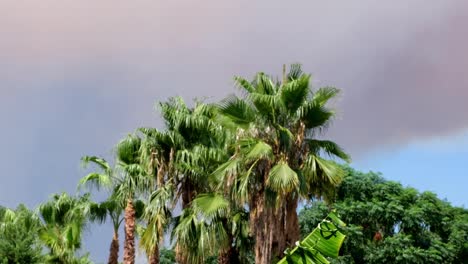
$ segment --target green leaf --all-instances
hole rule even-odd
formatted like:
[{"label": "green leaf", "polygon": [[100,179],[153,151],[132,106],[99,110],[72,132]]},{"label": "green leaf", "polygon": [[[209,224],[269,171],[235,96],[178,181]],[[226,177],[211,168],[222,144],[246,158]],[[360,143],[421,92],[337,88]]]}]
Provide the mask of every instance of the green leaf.
[{"label": "green leaf", "polygon": [[78,186],[80,187],[86,185],[95,187],[98,191],[102,187],[107,188],[111,188],[112,186],[112,182],[109,176],[109,175],[102,174],[98,173],[91,173],[80,179]]},{"label": "green leaf", "polygon": [[251,93],[255,91],[255,88],[250,82],[243,78],[238,76],[237,75],[234,79],[239,88],[243,88],[246,92]]},{"label": "green leaf", "polygon": [[336,163],[321,158],[311,153],[307,158],[305,162],[304,167],[302,171],[305,177],[308,182],[313,184],[321,182],[323,183],[335,185],[341,182],[344,176],[344,172]]},{"label": "green leaf", "polygon": [[85,156],[81,158],[83,165],[86,166],[91,162],[99,166],[103,171],[107,172],[111,170],[110,166],[106,160],[102,158],[95,156]]},{"label": "green leaf", "polygon": [[330,122],[332,117],[334,116],[334,112],[328,109],[313,102],[309,102],[302,106],[298,110],[298,115],[303,121],[307,129],[312,129],[317,128],[326,127],[329,122]]},{"label": "green leaf", "polygon": [[250,123],[255,121],[255,110],[251,106],[247,104],[247,102],[235,96],[230,96],[223,100],[219,105],[220,113],[226,117],[231,121],[237,125],[244,128],[248,127]]},{"label": "green leaf", "polygon": [[285,107],[289,113],[295,113],[301,105],[303,105],[307,99],[309,92],[309,83],[310,75],[303,75],[298,79],[293,80],[282,86],[281,91],[281,98],[283,103]]},{"label": "green leaf", "polygon": [[273,158],[273,154],[272,147],[268,144],[263,141],[259,140],[258,140],[254,146],[250,149],[249,150],[245,158],[246,162],[250,162],[263,159],[271,159]]},{"label": "green leaf", "polygon": [[297,173],[289,167],[289,165],[285,161],[281,161],[273,167],[270,172],[269,176],[267,180],[267,184],[272,190],[281,194],[285,194],[297,189],[299,185],[299,181]]},{"label": "green leaf", "polygon": [[280,264],[292,263],[297,264],[326,264],[330,263],[326,257],[334,258],[338,257],[339,251],[345,238],[345,235],[341,233],[337,227],[345,225],[333,212],[328,215],[326,219],[322,220],[317,227],[294,248],[290,251],[286,251],[286,256],[277,263]]},{"label": "green leaf", "polygon": [[340,90],[334,87],[322,87],[315,92],[312,100],[314,104],[320,107],[321,107],[325,106],[328,101],[339,94],[340,92]]},{"label": "green leaf", "polygon": [[209,193],[205,194],[201,194],[196,197],[192,202],[192,207],[195,213],[198,213],[204,216],[208,219],[212,220],[214,218],[218,217],[222,217],[226,215],[229,207],[229,202],[221,195],[214,193]]},{"label": "green leaf", "polygon": [[309,146],[310,152],[318,154],[320,150],[322,150],[330,156],[334,156],[339,158],[347,162],[351,161],[350,157],[339,145],[334,142],[327,140],[306,139],[306,141]]}]

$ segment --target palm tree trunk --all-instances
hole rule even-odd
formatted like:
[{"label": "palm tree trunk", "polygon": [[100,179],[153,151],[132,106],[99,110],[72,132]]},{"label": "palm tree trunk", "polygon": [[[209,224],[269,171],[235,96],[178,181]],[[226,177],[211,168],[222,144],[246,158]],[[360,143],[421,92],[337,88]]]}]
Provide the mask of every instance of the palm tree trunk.
[{"label": "palm tree trunk", "polygon": [[281,201],[281,203],[278,207],[275,213],[274,220],[274,224],[276,225],[272,227],[270,227],[276,231],[274,231],[273,246],[272,244],[273,249],[273,253],[274,255],[279,257],[280,259],[283,255],[283,253],[286,248],[287,243],[287,239],[286,220],[286,203],[285,201]]},{"label": "palm tree trunk", "polygon": [[178,243],[176,243],[175,250],[175,257],[178,264],[188,264],[188,262],[186,256],[181,248]]},{"label": "palm tree trunk", "polygon": [[118,232],[119,231],[114,231],[114,233],[110,248],[110,253],[108,261],[108,264],[118,264],[119,243]]},{"label": "palm tree trunk", "polygon": [[[188,207],[194,198],[195,194],[193,187],[189,179],[184,179],[184,180],[181,185],[182,193],[181,192],[182,204],[182,209],[184,209]],[[189,264],[187,260],[186,254],[179,246],[177,242],[175,248],[176,259],[177,263],[182,264]]]},{"label": "palm tree trunk", "polygon": [[298,199],[291,194],[286,196],[277,211],[274,219],[276,220],[275,222],[276,226],[273,228],[275,229],[273,245],[273,251],[276,256],[280,258],[284,257],[284,251],[288,248],[294,247],[296,241],[300,241],[300,230],[298,217],[297,213]]},{"label": "palm tree trunk", "polygon": [[153,249],[152,254],[150,255],[148,263],[151,264],[159,264],[160,261],[159,256],[159,248],[158,244],[156,244]]},{"label": "palm tree trunk", "polygon": [[[300,231],[298,215],[297,213],[298,199],[295,195],[295,197],[288,196],[286,200],[286,215],[285,222],[286,220],[285,226],[286,230],[285,235],[286,233],[286,247],[293,247],[297,241],[301,240],[300,239]],[[281,251],[282,252],[283,252],[285,248]]]},{"label": "palm tree trunk", "polygon": [[229,225],[227,219],[223,219],[222,223],[223,223],[224,228],[227,232],[228,238],[228,244],[227,242],[228,247],[220,249],[218,256],[218,264],[240,263],[239,256],[239,252],[238,252],[233,244],[234,240],[234,238],[229,227]]},{"label": "palm tree trunk", "polygon": [[133,204],[133,200],[128,198],[124,216],[125,220],[125,231],[124,254],[124,259],[123,264],[135,264],[135,210]]},{"label": "palm tree trunk", "polygon": [[238,252],[232,247],[230,247],[226,250],[224,250],[219,253],[218,258],[218,264],[229,264],[240,263],[239,256]]},{"label": "palm tree trunk", "polygon": [[273,220],[274,218],[274,211],[271,207],[266,204],[266,201],[264,191],[263,191],[254,196],[253,202],[253,206],[250,211],[250,229],[254,236],[255,242],[254,250],[255,256],[255,264],[271,264],[272,258],[272,247],[274,227],[275,225]]},{"label": "palm tree trunk", "polygon": [[182,195],[181,193],[182,199],[182,208],[184,209],[188,207],[194,198],[195,196],[195,192],[193,186],[193,185],[189,179],[185,179],[181,186],[182,190]]}]

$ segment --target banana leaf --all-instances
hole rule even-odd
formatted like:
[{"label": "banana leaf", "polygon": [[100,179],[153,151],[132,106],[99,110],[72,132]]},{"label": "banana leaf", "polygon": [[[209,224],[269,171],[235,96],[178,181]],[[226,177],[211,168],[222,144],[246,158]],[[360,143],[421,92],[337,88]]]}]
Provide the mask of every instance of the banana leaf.
[{"label": "banana leaf", "polygon": [[289,248],[285,253],[286,256],[277,263],[280,264],[328,264],[330,263],[327,258],[334,258],[338,257],[339,251],[346,236],[340,232],[337,226],[345,226],[345,223],[338,218],[334,212],[332,212],[323,220],[317,226],[310,234],[301,241],[297,242],[297,246],[291,250]]}]

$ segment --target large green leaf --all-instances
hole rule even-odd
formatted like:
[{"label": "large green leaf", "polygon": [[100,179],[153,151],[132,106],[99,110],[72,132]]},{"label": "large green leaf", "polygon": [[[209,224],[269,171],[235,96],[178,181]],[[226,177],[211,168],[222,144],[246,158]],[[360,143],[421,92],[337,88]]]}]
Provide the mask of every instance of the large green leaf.
[{"label": "large green leaf", "polygon": [[293,80],[283,85],[281,91],[281,98],[285,107],[289,113],[295,113],[301,105],[303,105],[306,100],[309,93],[309,83],[310,75],[303,75],[298,79]]},{"label": "large green leaf", "polygon": [[245,158],[246,162],[250,162],[262,159],[273,159],[273,151],[271,146],[263,141],[259,140],[258,140],[255,145],[254,144],[252,148],[248,149],[248,152]]},{"label": "large green leaf", "polygon": [[99,191],[101,187],[108,188],[110,189],[112,186],[112,182],[110,176],[105,174],[95,173],[91,173],[80,179],[80,180],[78,184],[78,188],[85,185],[94,187]]},{"label": "large green leaf", "polygon": [[286,256],[277,263],[280,264],[326,264],[330,263],[327,258],[334,258],[338,257],[339,251],[346,236],[340,232],[337,226],[344,226],[345,224],[332,212],[306,237],[302,241],[298,242],[298,246],[291,250],[286,252]]},{"label": "large green leaf", "polygon": [[250,123],[255,121],[256,117],[255,116],[255,111],[246,101],[239,98],[235,96],[230,96],[223,100],[219,105],[219,109],[221,114],[228,118],[238,126],[245,128],[247,128]]},{"label": "large green leaf", "polygon": [[271,169],[270,174],[267,181],[267,185],[274,191],[280,193],[288,193],[298,188],[299,184],[299,181],[297,173],[289,167],[289,165],[285,161],[281,161]]},{"label": "large green leaf", "polygon": [[321,107],[325,106],[328,101],[333,98],[337,96],[340,92],[340,90],[334,87],[322,87],[315,92],[313,96],[313,103]]},{"label": "large green leaf", "polygon": [[312,153],[319,153],[319,151],[323,151],[330,156],[334,156],[339,158],[347,162],[350,162],[351,160],[350,156],[337,144],[335,142],[327,140],[307,139],[306,138],[307,145],[308,143],[309,148]]},{"label": "large green leaf", "polygon": [[229,207],[229,202],[221,195],[213,193],[207,193],[198,195],[192,202],[192,205],[194,212],[205,217],[206,219],[211,220],[216,217],[222,217],[226,215]]}]

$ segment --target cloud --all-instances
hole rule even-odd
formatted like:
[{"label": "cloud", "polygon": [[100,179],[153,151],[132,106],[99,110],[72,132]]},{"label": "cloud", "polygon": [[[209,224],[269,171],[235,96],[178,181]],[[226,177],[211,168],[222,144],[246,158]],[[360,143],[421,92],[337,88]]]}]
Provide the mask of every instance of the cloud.
[{"label": "cloud", "polygon": [[369,66],[362,71],[357,80],[348,82],[353,86],[348,89],[346,87],[342,106],[343,116],[336,124],[333,133],[337,138],[342,138],[348,146],[359,152],[385,145],[400,146],[416,139],[444,136],[459,133],[468,127],[468,123],[465,114],[468,110],[466,102],[468,95],[468,56],[465,50],[468,40],[466,29],[460,26],[468,22],[461,13],[468,9],[466,4],[462,4],[447,12],[444,16],[433,16],[430,20],[415,28],[410,36],[397,42],[389,40],[387,44],[369,51],[376,54]]},{"label": "cloud", "polygon": [[[97,86],[67,88],[63,84],[60,89],[83,89],[128,97],[127,105],[130,117],[150,121],[153,102],[178,94],[188,98],[208,96],[220,97],[232,91],[232,75],[239,74],[249,76],[260,70],[278,74],[282,63],[300,61],[320,80],[319,84],[336,85],[344,89],[343,101],[338,106],[342,114],[331,134],[354,152],[361,152],[384,145],[400,145],[418,137],[448,134],[466,128],[464,100],[468,98],[467,79],[466,30],[461,26],[467,22],[462,13],[468,6],[462,1],[433,2],[430,6],[424,1],[394,1],[384,4],[366,0],[359,5],[348,3],[323,3],[303,1],[287,4],[278,1],[256,2],[241,1],[235,4],[216,1],[137,1],[131,4],[121,1],[46,1],[2,2],[0,25],[3,40],[0,49],[3,60],[3,94],[11,93],[13,89],[25,92],[38,87],[42,89],[58,89],[51,81],[67,83],[71,81],[96,80],[103,85]],[[31,85],[43,81],[43,85]]]}]

